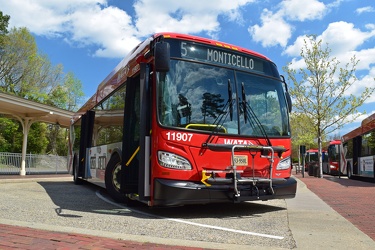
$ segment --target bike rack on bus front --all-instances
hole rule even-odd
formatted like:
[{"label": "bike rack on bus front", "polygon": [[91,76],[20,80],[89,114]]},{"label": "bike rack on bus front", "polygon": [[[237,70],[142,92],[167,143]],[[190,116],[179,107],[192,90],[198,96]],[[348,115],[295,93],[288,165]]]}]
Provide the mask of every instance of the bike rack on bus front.
[{"label": "bike rack on bus front", "polygon": [[[272,187],[272,178],[274,159],[274,154],[276,151],[280,156],[282,152],[285,152],[285,148],[281,147],[264,146],[256,145],[239,145],[217,144],[207,143],[205,146],[211,150],[216,151],[226,151],[231,150],[232,164],[225,170],[202,170],[202,178],[201,182],[208,186],[214,183],[223,184],[233,184],[234,188],[234,197],[237,201],[240,196],[240,191],[238,188],[238,183],[252,183],[257,190],[257,195],[259,199],[259,191],[256,184],[259,183],[269,183],[270,190],[273,195],[274,191]],[[243,173],[245,170],[238,170],[235,161],[235,151],[249,151],[252,158],[252,164],[251,168],[253,172],[252,177],[244,177],[238,178],[238,174]],[[254,162],[254,158],[257,152],[262,152],[260,157],[268,159],[270,163],[269,174],[269,178],[256,178],[254,173],[255,169]],[[220,173],[233,174],[233,179],[223,178],[218,178],[214,175]]]}]

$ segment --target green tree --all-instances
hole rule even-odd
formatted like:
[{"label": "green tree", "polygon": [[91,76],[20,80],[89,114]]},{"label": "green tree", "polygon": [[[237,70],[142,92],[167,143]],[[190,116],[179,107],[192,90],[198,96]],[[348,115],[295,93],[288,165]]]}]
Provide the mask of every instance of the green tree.
[{"label": "green tree", "polygon": [[8,30],[7,30],[10,18],[10,16],[8,15],[3,15],[3,13],[4,12],[0,11],[0,48],[2,48],[3,40],[5,36],[8,32]]},{"label": "green tree", "polygon": [[53,66],[46,55],[38,53],[38,49],[34,38],[26,28],[13,28],[9,33],[4,40],[3,49],[0,53],[1,58],[0,85],[2,91],[4,92],[13,94],[24,98],[42,103],[46,103],[49,98],[49,92],[61,84],[62,74],[63,74],[62,65]]},{"label": "green tree", "polygon": [[73,111],[77,110],[82,97],[84,96],[82,89],[82,85],[80,80],[76,78],[71,71],[64,76],[62,84],[57,86],[52,89],[48,95],[48,100],[46,103],[66,110]]},{"label": "green tree", "polygon": [[299,146],[301,145],[305,145],[307,149],[313,148],[317,148],[317,143],[314,143],[314,138],[316,138],[316,134],[315,129],[311,120],[310,117],[302,113],[292,112],[290,115],[290,120],[292,139],[292,149],[293,157],[294,159],[298,159],[299,155]]},{"label": "green tree", "polygon": [[71,110],[75,109],[77,104],[83,95],[81,82],[70,72],[64,76],[62,65],[53,66],[47,56],[38,52],[38,49],[34,38],[26,28],[13,28],[9,33],[4,40],[4,44],[3,48],[0,52],[0,91],[7,93],[12,94],[34,101],[50,105],[64,109]]},{"label": "green tree", "polygon": [[[307,116],[314,129],[313,132],[318,140],[319,156],[321,156],[322,150],[322,138],[340,128],[347,123],[351,122],[358,117],[358,113],[357,109],[370,97],[375,88],[366,87],[362,93],[356,96],[352,94],[348,95],[350,87],[357,81],[355,74],[358,61],[354,55],[343,68],[337,59],[331,56],[331,51],[328,45],[323,46],[321,40],[316,40],[316,36],[310,36],[303,41],[305,42],[300,54],[305,63],[305,68],[294,69],[292,63],[290,63],[282,69],[288,74],[288,80],[294,84],[290,87],[290,93],[294,100],[294,112],[303,114]],[[320,173],[322,177],[322,164],[321,157],[319,157]]]},{"label": "green tree", "polygon": [[[77,104],[79,104],[83,94],[81,82],[71,72],[64,74],[62,65],[53,66],[47,56],[39,52],[34,38],[26,28],[13,28],[8,33],[6,29],[7,23],[3,21],[0,14],[0,34],[3,38],[0,51],[0,92],[11,94],[30,100],[72,111],[77,110]],[[66,129],[56,126],[51,129],[46,129],[41,132],[39,141],[33,141],[32,135],[33,131],[30,131],[28,143],[29,147],[28,152],[32,151],[36,153],[41,153],[45,151],[56,153],[64,152],[66,154]],[[13,134],[6,135],[0,134],[0,141],[6,150],[12,152],[18,152],[22,147],[22,126]],[[0,120],[0,127],[13,122]],[[31,130],[35,129],[42,129],[37,123],[32,125]],[[45,145],[45,138],[48,138],[48,146]],[[18,121],[14,121],[18,128]]]},{"label": "green tree", "polygon": [[17,121],[3,117],[0,117],[0,152],[14,152],[14,145],[16,137],[17,132],[20,125]]},{"label": "green tree", "polygon": [[[32,124],[29,133],[28,138],[27,149],[28,153],[37,154],[43,153],[42,154],[46,153],[46,148],[48,143],[47,134],[47,124],[41,122],[37,122]],[[21,147],[19,152],[23,151]]]}]

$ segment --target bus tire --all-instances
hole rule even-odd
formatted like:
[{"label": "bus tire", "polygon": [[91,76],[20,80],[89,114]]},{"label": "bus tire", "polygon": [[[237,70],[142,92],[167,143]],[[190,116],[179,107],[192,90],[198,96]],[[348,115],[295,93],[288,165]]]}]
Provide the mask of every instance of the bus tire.
[{"label": "bus tire", "polygon": [[74,184],[78,185],[82,184],[82,180],[83,179],[79,178],[79,168],[78,159],[77,155],[74,155],[73,162],[73,180]]},{"label": "bus tire", "polygon": [[352,179],[353,175],[352,177],[351,168],[351,167],[349,163],[347,165],[347,173],[348,179]]},{"label": "bus tire", "polygon": [[116,153],[111,156],[111,157],[107,165],[105,172],[105,183],[106,189],[109,194],[115,201],[120,202],[126,202],[125,195],[120,192],[121,174],[120,176],[121,170],[121,160],[120,155]]}]

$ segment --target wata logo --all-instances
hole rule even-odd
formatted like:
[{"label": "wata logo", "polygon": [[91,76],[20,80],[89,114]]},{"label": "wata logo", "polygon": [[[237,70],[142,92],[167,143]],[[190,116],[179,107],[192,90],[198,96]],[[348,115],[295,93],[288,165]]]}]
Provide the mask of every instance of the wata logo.
[{"label": "wata logo", "polygon": [[239,145],[237,144],[244,145],[253,145],[255,144],[250,141],[251,140],[235,139],[224,139],[224,144]]}]

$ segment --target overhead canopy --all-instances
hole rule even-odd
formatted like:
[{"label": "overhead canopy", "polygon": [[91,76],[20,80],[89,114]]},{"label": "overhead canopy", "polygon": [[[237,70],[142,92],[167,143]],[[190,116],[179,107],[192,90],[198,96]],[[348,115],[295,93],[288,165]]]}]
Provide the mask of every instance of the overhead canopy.
[{"label": "overhead canopy", "polygon": [[38,121],[43,122],[54,124],[58,124],[62,127],[68,128],[71,120],[75,112],[68,111],[47,105],[31,101],[15,96],[7,94],[0,93],[0,114],[3,114],[13,116],[19,119],[30,119],[34,121]]},{"label": "overhead canopy", "polygon": [[23,135],[22,158],[21,167],[20,171],[20,175],[26,175],[25,166],[25,162],[27,146],[27,140],[30,127],[32,123],[37,122],[42,122],[60,125],[62,127],[69,128],[71,120],[75,112],[68,111],[50,106],[48,105],[42,104],[11,95],[2,93],[0,93],[0,113],[10,117],[16,118],[21,124],[23,128]]}]

